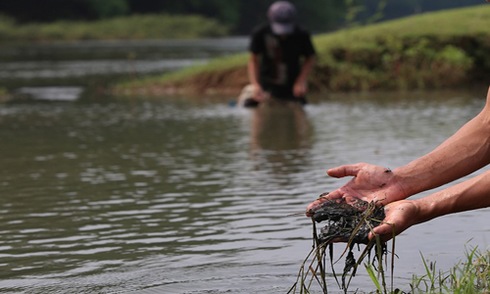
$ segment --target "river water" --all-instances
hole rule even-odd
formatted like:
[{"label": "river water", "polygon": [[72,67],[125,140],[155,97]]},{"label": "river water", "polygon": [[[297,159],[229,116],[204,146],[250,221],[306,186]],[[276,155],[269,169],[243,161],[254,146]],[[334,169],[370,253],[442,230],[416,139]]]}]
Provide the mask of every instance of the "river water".
[{"label": "river water", "polygon": [[[296,280],[301,264],[311,248],[311,221],[302,215],[306,205],[321,193],[338,187],[345,181],[329,178],[324,174],[327,168],[341,164],[365,161],[395,168],[431,150],[477,113],[483,106],[486,88],[468,91],[453,91],[335,95],[325,93],[316,95],[304,109],[282,107],[251,110],[236,108],[225,102],[206,102],[168,97],[160,99],[91,99],[90,93],[69,101],[23,100],[0,105],[0,273],[0,293],[286,293]],[[408,291],[412,274],[424,275],[425,271],[421,255],[442,270],[447,270],[465,257],[465,250],[476,247],[488,251],[490,234],[488,223],[489,208],[443,217],[411,228],[396,239],[395,286]],[[375,286],[361,267],[349,290],[363,292],[375,291]],[[42,87],[21,77],[14,82],[21,88],[54,87],[58,85],[43,80]],[[329,277],[329,290],[333,293],[341,292],[333,278]],[[65,86],[87,88],[82,84],[64,82]],[[335,253],[339,257],[343,247],[338,243]]]}]

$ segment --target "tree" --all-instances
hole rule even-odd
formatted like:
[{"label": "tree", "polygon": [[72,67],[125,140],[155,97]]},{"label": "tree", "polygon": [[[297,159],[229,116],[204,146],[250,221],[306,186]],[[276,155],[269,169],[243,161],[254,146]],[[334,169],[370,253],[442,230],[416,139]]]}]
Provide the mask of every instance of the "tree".
[{"label": "tree", "polygon": [[104,18],[123,15],[129,13],[129,4],[127,0],[89,0],[88,3],[89,7],[94,11],[98,18]]},{"label": "tree", "polygon": [[[91,20],[131,14],[165,13],[170,14],[194,14],[215,19],[232,29],[232,34],[249,34],[254,27],[267,20],[267,9],[276,0],[121,0],[0,0],[0,15],[5,14],[21,22],[48,22],[58,20]],[[290,0],[298,9],[298,21],[312,32],[323,32],[335,29],[346,24],[361,24],[400,17],[416,13],[449,8],[481,4],[484,0],[433,0],[429,1],[417,0],[399,0],[395,1],[379,0]]]},{"label": "tree", "polygon": [[37,0],[0,0],[0,14],[6,14],[13,17],[20,22],[49,22],[59,20],[84,20],[97,19],[121,15],[129,13],[129,7],[128,0],[45,0],[41,1]]}]

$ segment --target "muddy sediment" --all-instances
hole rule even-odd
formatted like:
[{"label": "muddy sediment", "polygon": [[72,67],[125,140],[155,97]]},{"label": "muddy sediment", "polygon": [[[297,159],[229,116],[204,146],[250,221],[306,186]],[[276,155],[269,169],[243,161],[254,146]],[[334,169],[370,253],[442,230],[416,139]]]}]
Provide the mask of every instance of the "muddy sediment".
[{"label": "muddy sediment", "polygon": [[341,242],[345,242],[355,244],[369,244],[368,235],[370,231],[381,223],[385,216],[384,208],[380,206],[360,200],[353,205],[347,203],[342,200],[326,200],[313,212],[312,219],[316,222],[323,225],[318,235],[320,243]]}]

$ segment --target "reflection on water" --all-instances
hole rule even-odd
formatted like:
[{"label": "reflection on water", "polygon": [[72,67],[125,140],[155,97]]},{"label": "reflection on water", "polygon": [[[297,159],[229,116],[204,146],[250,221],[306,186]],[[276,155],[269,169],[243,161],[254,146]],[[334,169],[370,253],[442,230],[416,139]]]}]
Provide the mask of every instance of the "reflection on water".
[{"label": "reflection on water", "polygon": [[305,148],[312,142],[308,142],[311,138],[311,126],[303,107],[299,103],[279,104],[272,105],[266,104],[253,110],[253,116],[251,137],[253,149],[264,149],[287,150]]},{"label": "reflection on water", "polygon": [[[285,108],[246,110],[226,106],[165,101],[88,103],[83,101],[68,104],[52,103],[21,103],[0,105],[0,192],[0,292],[65,293],[285,293],[296,279],[300,264],[311,247],[311,223],[302,214],[306,205],[318,195],[339,185],[341,181],[325,177],[324,172],[328,167],[363,160],[394,167],[430,150],[482,108],[484,91],[477,98],[461,92],[438,98],[434,93],[404,99],[387,97],[381,102],[350,98],[308,105],[305,109]],[[488,209],[445,217],[413,228],[397,239],[396,280],[403,289],[412,273],[424,273],[420,252],[443,268],[452,266],[464,256],[464,245],[488,247]],[[375,290],[367,275],[361,270],[351,284],[352,289]],[[332,280],[331,289],[334,294],[338,289]]]},{"label": "reflection on water", "polygon": [[23,45],[3,45],[0,49],[0,60],[5,61],[73,60],[92,60],[125,59],[129,57],[148,59],[179,59],[192,57],[202,59],[246,50],[248,39],[247,37],[226,37],[228,38],[208,39],[174,40],[136,40],[88,41],[72,42],[50,43],[42,44],[42,43]]},{"label": "reflection on water", "polygon": [[72,79],[81,78],[89,76],[114,75],[126,74],[128,77],[140,74],[159,73],[169,71],[196,64],[203,63],[205,59],[153,60],[133,60],[128,58],[119,60],[95,60],[87,61],[83,60],[75,61],[32,61],[6,62],[0,63],[0,79],[7,80],[16,79],[20,80],[37,79],[51,79],[55,78],[60,79]]},{"label": "reflection on water", "polygon": [[297,170],[297,168],[305,164],[308,151],[311,147],[312,141],[312,126],[303,107],[297,103],[289,103],[285,104],[279,103],[274,105],[266,104],[251,110],[251,120],[250,141],[251,154],[254,162],[258,165],[257,169],[260,169],[264,160],[276,170],[271,174],[287,174]]}]

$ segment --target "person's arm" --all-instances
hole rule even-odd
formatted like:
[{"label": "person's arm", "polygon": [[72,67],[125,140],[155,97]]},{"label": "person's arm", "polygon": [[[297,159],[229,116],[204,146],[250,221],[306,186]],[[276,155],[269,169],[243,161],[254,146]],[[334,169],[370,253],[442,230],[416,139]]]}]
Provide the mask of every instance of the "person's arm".
[{"label": "person's arm", "polygon": [[259,73],[260,65],[259,61],[260,57],[259,55],[254,53],[250,53],[250,55],[248,63],[248,75],[250,83],[253,85],[254,89],[254,97],[257,101],[261,101],[265,99],[265,95],[259,80]]},{"label": "person's arm", "polygon": [[[489,89],[486,104],[480,113],[462,127],[453,135],[431,152],[407,164],[392,171],[383,167],[362,163],[341,166],[327,170],[328,175],[339,178],[347,176],[354,176],[348,183],[326,196],[327,199],[346,198],[352,197],[362,199],[366,201],[377,201],[383,205],[406,198],[417,193],[437,187],[462,177],[490,163],[490,87]],[[317,199],[307,207],[307,215],[311,215],[310,211],[316,209],[323,199]]]},{"label": "person's arm", "polygon": [[316,60],[315,55],[311,55],[307,57],[306,57],[304,61],[299,74],[295,82],[293,89],[293,94],[297,97],[304,97],[306,94],[308,89],[307,84],[308,77],[312,70],[314,66]]},{"label": "person's arm", "polygon": [[421,157],[400,168],[394,170],[395,176],[401,179],[400,184],[407,195],[408,196],[442,185],[469,174],[490,163],[490,88],[487,95],[487,101],[483,110],[474,118],[467,123],[453,135],[427,155]]},{"label": "person's arm", "polygon": [[478,176],[443,190],[437,192],[426,197],[414,200],[402,200],[391,203],[385,206],[385,210],[386,216],[382,224],[374,228],[370,235],[370,239],[379,234],[383,240],[388,240],[402,232],[413,225],[425,222],[443,215],[482,208],[490,207],[490,172],[486,172]]}]

